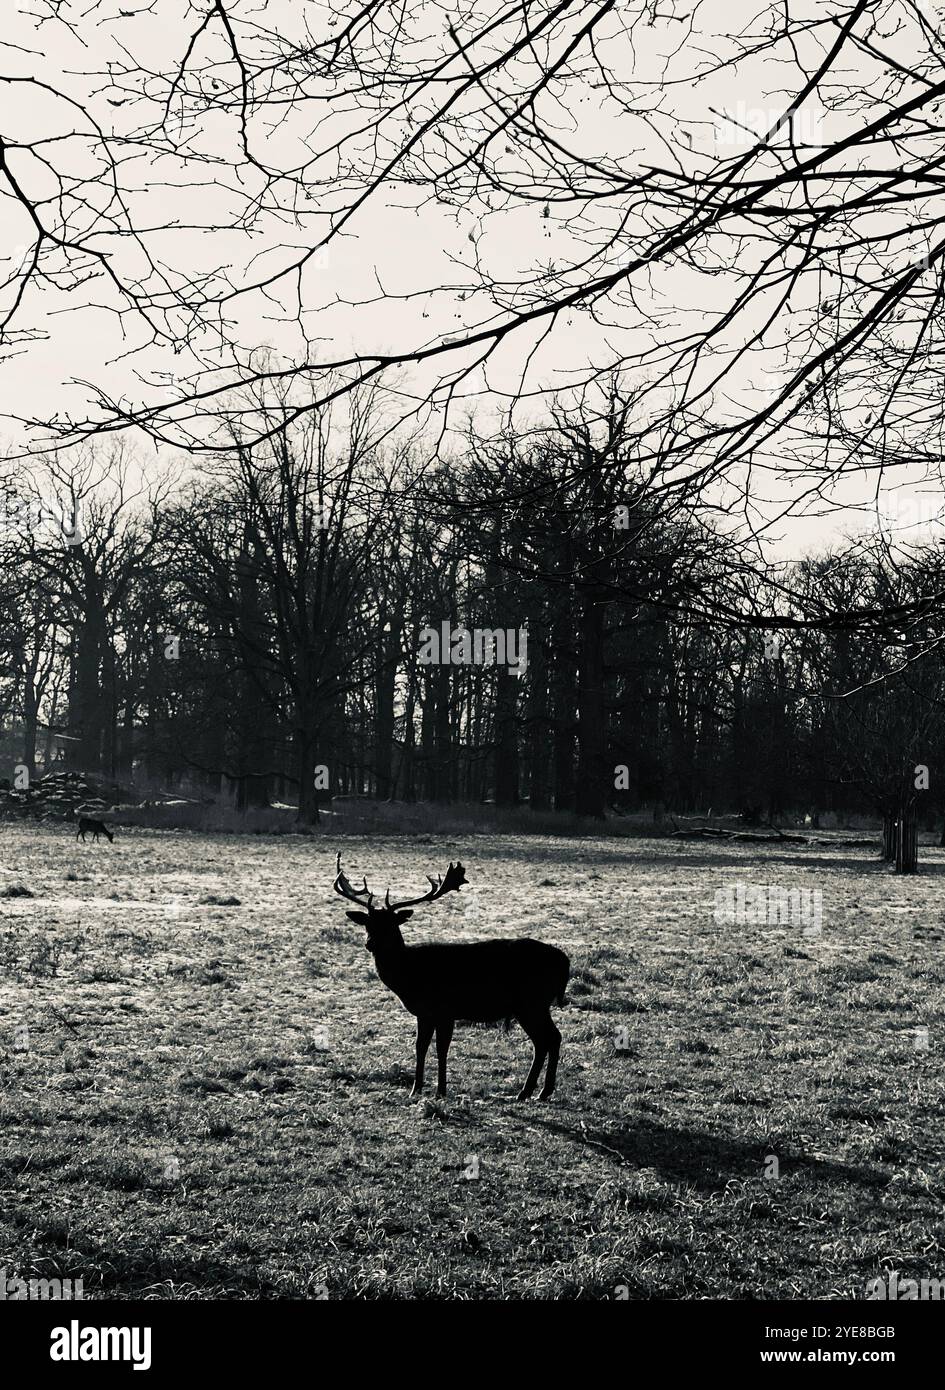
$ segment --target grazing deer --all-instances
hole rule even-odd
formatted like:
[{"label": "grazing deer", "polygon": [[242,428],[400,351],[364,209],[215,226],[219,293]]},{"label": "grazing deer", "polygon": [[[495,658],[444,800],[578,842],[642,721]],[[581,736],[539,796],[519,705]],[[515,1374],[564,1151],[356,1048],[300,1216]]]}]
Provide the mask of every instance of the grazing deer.
[{"label": "grazing deer", "polygon": [[563,1002],[570,971],[569,957],[557,948],[528,938],[508,939],[458,944],[435,943],[406,946],[400,928],[418,904],[433,902],[467,883],[462,863],[450,864],[445,876],[430,880],[431,888],[423,897],[392,904],[388,890],[382,906],[377,906],[365,880],[362,888],[355,889],[342,872],[340,853],[336,863],[335,891],[364,910],[347,912],[347,916],[367,929],[366,949],[372,952],[379,977],[417,1019],[415,1080],[411,1096],[419,1095],[423,1089],[426,1052],[435,1031],[438,1063],[437,1097],[446,1095],[447,1056],[456,1020],[491,1023],[515,1017],[534,1044],[534,1060],[517,1099],[531,1097],[547,1057],[547,1071],[539,1099],[546,1099],[554,1089],[562,1036],[550,1017],[550,1004]]},{"label": "grazing deer", "polygon": [[114,839],[114,835],[102,821],[84,817],[79,817],[76,839],[81,839],[85,842],[86,833],[91,831],[94,843],[98,842],[100,835],[104,834],[111,844]]}]

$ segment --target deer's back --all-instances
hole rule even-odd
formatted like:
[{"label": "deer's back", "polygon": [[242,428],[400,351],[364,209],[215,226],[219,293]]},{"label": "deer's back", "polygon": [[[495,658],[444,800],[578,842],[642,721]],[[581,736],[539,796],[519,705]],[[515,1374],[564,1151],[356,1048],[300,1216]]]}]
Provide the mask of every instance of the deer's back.
[{"label": "deer's back", "polygon": [[562,999],[569,975],[570,963],[567,955],[556,947],[527,938],[465,943],[433,943],[405,947],[396,962],[377,962],[381,977],[412,1013],[430,1013],[473,1022],[493,1022],[536,1006],[544,1007]]}]

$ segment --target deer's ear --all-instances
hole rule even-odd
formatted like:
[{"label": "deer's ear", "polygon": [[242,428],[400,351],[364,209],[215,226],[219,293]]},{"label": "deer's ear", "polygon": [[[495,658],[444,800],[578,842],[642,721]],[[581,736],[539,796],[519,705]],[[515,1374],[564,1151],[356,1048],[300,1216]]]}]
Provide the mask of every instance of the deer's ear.
[{"label": "deer's ear", "polygon": [[370,918],[368,914],[360,911],[347,911],[346,915],[355,922],[366,927],[370,924]]},{"label": "deer's ear", "polygon": [[399,925],[411,918],[414,914],[412,910],[405,910],[397,913],[395,919],[396,923]]}]

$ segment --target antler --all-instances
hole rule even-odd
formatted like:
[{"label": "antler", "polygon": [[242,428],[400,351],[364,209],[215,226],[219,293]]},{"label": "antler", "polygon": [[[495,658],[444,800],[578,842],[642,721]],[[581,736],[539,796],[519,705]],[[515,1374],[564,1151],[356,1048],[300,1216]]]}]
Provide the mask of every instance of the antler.
[{"label": "antler", "polygon": [[451,860],[445,876],[440,876],[435,880],[428,875],[431,888],[424,896],[411,900],[390,904],[388,895],[387,905],[398,911],[416,905],[437,900],[447,892],[456,891],[467,882],[464,866],[459,862],[454,866]]},{"label": "antler", "polygon": [[343,897],[362,906],[370,907],[373,897],[364,878],[362,889],[357,889],[352,886],[342,870],[340,851],[336,859],[336,868],[337,876],[333,885],[335,891]]}]

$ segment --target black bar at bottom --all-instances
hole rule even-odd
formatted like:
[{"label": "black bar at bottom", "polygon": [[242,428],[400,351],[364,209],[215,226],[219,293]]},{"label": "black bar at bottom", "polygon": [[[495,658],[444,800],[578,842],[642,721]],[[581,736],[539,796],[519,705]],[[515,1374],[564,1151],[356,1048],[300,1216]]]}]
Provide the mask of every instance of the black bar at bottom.
[{"label": "black bar at bottom", "polygon": [[41,1371],[44,1381],[112,1378],[115,1374],[170,1384],[179,1375],[259,1374],[273,1369],[318,1374],[332,1366],[363,1369],[375,1356],[390,1369],[404,1369],[402,1358],[433,1356],[435,1344],[445,1342],[457,1369],[469,1358],[482,1374],[487,1346],[498,1356],[500,1343],[488,1342],[491,1324],[501,1336],[503,1370],[512,1360],[535,1363],[547,1345],[549,1355],[576,1354],[581,1344],[596,1363],[603,1354],[617,1354],[629,1370],[638,1362],[666,1372],[743,1369],[760,1374],[779,1366],[837,1365],[847,1372],[872,1365],[898,1372],[923,1368],[940,1344],[945,1306],[938,1302],[672,1302],[392,1303],[324,1300],[309,1302],[6,1302],[0,1306],[0,1338],[8,1368],[15,1363],[20,1376]]}]

